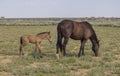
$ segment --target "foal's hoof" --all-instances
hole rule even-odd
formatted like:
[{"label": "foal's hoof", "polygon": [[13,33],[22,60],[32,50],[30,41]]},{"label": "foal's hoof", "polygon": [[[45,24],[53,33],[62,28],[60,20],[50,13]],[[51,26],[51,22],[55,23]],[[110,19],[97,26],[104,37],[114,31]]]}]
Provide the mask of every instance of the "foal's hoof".
[{"label": "foal's hoof", "polygon": [[82,54],[82,56],[85,56],[85,54]]},{"label": "foal's hoof", "polygon": [[43,58],[43,56],[40,56],[40,58]]},{"label": "foal's hoof", "polygon": [[21,54],[24,55],[24,53]]},{"label": "foal's hoof", "polygon": [[98,57],[98,55],[95,55],[95,57]]},{"label": "foal's hoof", "polygon": [[34,59],[37,57],[33,56]]},{"label": "foal's hoof", "polygon": [[19,56],[23,56],[25,54],[23,53],[21,54],[19,54]]}]

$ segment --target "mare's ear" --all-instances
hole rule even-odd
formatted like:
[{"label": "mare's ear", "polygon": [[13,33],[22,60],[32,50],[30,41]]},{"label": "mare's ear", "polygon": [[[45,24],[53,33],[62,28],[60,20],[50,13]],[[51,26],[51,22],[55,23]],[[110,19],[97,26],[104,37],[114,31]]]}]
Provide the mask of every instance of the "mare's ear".
[{"label": "mare's ear", "polygon": [[97,41],[100,42],[100,40]]}]

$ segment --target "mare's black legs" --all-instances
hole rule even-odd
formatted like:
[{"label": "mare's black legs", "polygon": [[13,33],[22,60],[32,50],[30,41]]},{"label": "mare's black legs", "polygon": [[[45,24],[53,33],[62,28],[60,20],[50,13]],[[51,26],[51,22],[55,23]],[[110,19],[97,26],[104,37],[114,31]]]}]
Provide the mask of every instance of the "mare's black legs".
[{"label": "mare's black legs", "polygon": [[66,54],[66,45],[68,41],[69,38],[64,38],[63,45],[62,42],[62,37],[60,41],[61,42],[57,42],[56,47],[57,51],[56,54],[59,54],[59,47],[62,54],[63,52],[64,57]]},{"label": "mare's black legs", "polygon": [[68,41],[69,38],[64,38],[64,41],[62,47],[63,45],[63,54],[65,57],[66,53],[66,45]]},{"label": "mare's black legs", "polygon": [[60,49],[61,54],[62,52],[62,48],[63,50],[62,45],[62,37],[61,40],[58,40],[56,46],[57,51],[56,54],[59,54],[59,47]]},{"label": "mare's black legs", "polygon": [[83,39],[82,41],[81,39],[81,44],[80,49],[78,55],[79,58],[81,56],[81,52],[83,56],[84,54],[84,47],[87,40]]}]

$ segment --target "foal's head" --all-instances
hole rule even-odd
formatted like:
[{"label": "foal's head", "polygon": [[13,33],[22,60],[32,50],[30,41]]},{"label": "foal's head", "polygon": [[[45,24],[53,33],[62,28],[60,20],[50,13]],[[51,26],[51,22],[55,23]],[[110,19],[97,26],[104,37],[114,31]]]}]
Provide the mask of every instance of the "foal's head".
[{"label": "foal's head", "polygon": [[45,38],[47,38],[50,43],[52,42],[52,38],[50,34],[50,32],[41,32],[43,33],[38,33],[37,36],[39,36],[44,39]]},{"label": "foal's head", "polygon": [[50,43],[52,42],[52,38],[49,31],[48,33],[47,31],[48,34],[46,38],[47,38]]}]

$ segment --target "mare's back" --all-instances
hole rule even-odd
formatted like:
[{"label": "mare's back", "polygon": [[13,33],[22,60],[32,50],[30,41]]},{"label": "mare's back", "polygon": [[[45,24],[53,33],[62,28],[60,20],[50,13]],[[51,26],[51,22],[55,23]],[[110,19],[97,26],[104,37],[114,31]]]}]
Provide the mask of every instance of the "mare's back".
[{"label": "mare's back", "polygon": [[[61,25],[61,27],[62,31],[66,31],[65,30],[71,32],[71,36],[69,36],[73,39],[78,40],[83,38],[87,38],[86,39],[90,37],[92,35],[93,31],[93,29],[90,23],[86,22],[87,21],[82,22],[78,22],[70,20],[64,20],[60,23]],[[68,30],[66,30],[66,29],[67,29]],[[63,34],[64,34],[64,33],[63,32]]]},{"label": "mare's back", "polygon": [[85,38],[83,39],[89,39],[91,36],[93,32],[93,30],[91,24],[89,24],[89,23],[85,21],[86,22],[72,22],[74,23],[74,27],[71,37],[72,38],[77,40]]},{"label": "mare's back", "polygon": [[69,20],[64,20],[59,23],[61,28],[70,28],[70,27],[75,29],[76,31],[77,27],[79,29],[90,29],[91,31],[92,27],[91,24],[86,21],[80,22]]},{"label": "mare's back", "polygon": [[73,21],[69,20],[64,20],[60,22],[58,26],[59,27],[62,29],[66,29],[71,27],[71,29],[73,25]]}]

